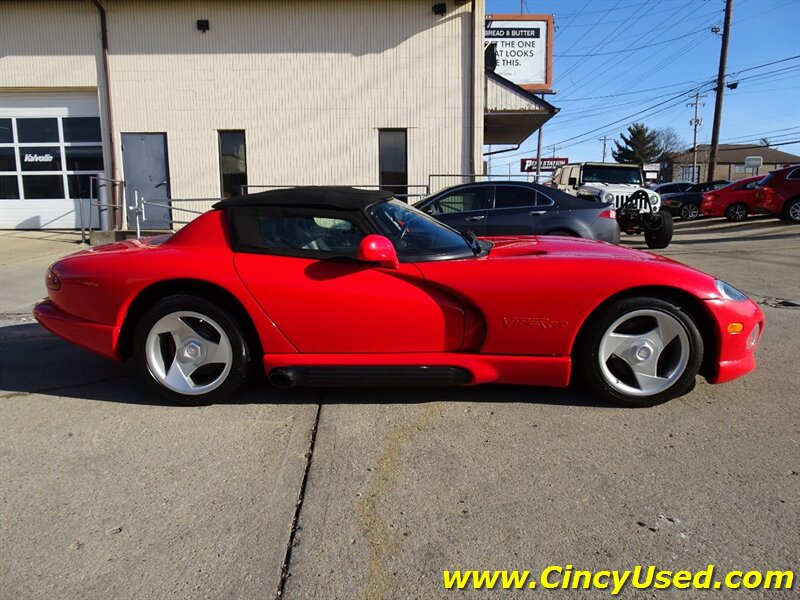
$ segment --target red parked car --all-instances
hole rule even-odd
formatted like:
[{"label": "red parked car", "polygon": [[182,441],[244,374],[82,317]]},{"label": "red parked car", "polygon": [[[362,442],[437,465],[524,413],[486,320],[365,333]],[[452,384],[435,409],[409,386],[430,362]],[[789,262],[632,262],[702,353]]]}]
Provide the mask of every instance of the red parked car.
[{"label": "red parked car", "polygon": [[466,385],[490,382],[565,387],[575,374],[600,396],[630,405],[647,407],[690,391],[699,371],[710,383],[723,383],[754,369],[754,350],[764,325],[760,307],[730,285],[664,257],[589,240],[544,236],[478,238],[470,231],[460,233],[386,193],[345,188],[295,188],[226,199],[175,234],[91,248],[55,262],[46,275],[49,298],[36,305],[34,315],[50,331],[78,345],[119,361],[133,355],[146,379],[167,398],[187,404],[203,404],[225,399],[243,383],[249,362],[260,363],[275,386],[312,385]]},{"label": "red parked car", "polygon": [[725,216],[729,221],[742,221],[750,214],[757,212],[755,203],[756,185],[764,176],[756,176],[735,181],[728,185],[703,194],[700,206],[700,211],[704,216],[717,217]]},{"label": "red parked car", "polygon": [[800,223],[800,165],[793,165],[771,172],[760,181],[757,186],[756,199],[758,208],[782,219],[794,223]]}]

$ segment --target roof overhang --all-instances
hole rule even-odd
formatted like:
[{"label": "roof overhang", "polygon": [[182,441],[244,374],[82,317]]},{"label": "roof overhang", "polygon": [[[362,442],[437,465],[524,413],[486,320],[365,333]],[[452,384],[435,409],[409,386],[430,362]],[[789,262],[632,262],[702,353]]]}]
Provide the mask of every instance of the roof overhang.
[{"label": "roof overhang", "polygon": [[559,109],[508,80],[490,71],[486,71],[485,89],[484,144],[520,144],[557,113]]}]

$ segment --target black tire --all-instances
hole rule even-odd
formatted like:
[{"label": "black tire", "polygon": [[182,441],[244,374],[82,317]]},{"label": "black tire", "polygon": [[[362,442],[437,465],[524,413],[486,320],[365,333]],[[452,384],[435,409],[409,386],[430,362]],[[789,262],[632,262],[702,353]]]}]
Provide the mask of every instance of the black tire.
[{"label": "black tire", "polygon": [[[632,407],[647,407],[660,404],[691,391],[703,357],[703,340],[691,315],[675,302],[653,297],[635,297],[617,300],[591,317],[581,330],[573,356],[576,369],[575,375],[591,391],[610,401]],[[647,360],[651,360],[651,365],[663,378],[653,377],[663,389],[655,389],[650,394],[644,388],[637,389],[638,381],[629,361],[639,360],[632,353],[639,349],[635,344],[645,347],[650,343],[650,358],[638,362],[645,368]],[[607,352],[607,347],[602,345],[607,335],[614,331],[635,341],[621,352],[625,359],[613,354],[603,363],[601,352]],[[662,339],[670,334],[658,337],[649,328],[659,323],[654,315],[666,320],[675,330],[683,332],[682,337],[678,334],[660,350],[653,350],[653,340]],[[613,346],[613,337],[609,343]]]},{"label": "black tire", "polygon": [[784,206],[781,214],[781,218],[786,221],[794,224],[800,223],[800,197],[795,197],[787,201]]},{"label": "black tire", "polygon": [[[201,406],[225,401],[240,387],[247,375],[250,355],[246,338],[240,325],[228,312],[208,300],[195,296],[181,294],[165,297],[153,305],[143,316],[137,326],[134,339],[134,356],[138,367],[149,383],[159,394],[173,402],[186,405]],[[179,376],[187,389],[194,385],[192,391],[182,391],[178,385],[174,390],[167,381],[169,367],[180,364],[192,373]],[[157,323],[161,329],[167,324],[176,320],[187,327],[180,329],[188,334],[183,345],[178,345],[179,333],[152,332]],[[210,354],[218,348],[224,348],[225,358],[216,362]],[[189,354],[196,354],[197,358],[190,358]],[[179,361],[181,347],[183,352]]]},{"label": "black tire", "polygon": [[699,207],[697,204],[686,202],[688,203],[683,203],[680,207],[679,212],[681,219],[687,221],[692,221],[697,219],[700,215]]},{"label": "black tire", "polygon": [[580,236],[573,232],[567,230],[559,229],[558,230],[548,231],[545,235],[551,236],[570,237],[576,238]]},{"label": "black tire", "polygon": [[652,249],[661,249],[665,248],[670,244],[673,237],[674,228],[674,224],[672,216],[667,210],[659,210],[660,220],[660,227],[653,229],[645,229],[644,234],[645,241],[648,247]]},{"label": "black tire", "polygon": [[749,213],[749,209],[746,204],[742,203],[734,203],[727,207],[725,214],[726,219],[730,221],[736,222],[740,222],[745,220]]}]

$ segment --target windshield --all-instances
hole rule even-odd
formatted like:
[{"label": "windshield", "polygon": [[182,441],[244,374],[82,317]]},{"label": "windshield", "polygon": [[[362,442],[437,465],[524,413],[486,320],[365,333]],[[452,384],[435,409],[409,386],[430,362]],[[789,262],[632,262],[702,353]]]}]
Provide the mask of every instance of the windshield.
[{"label": "windshield", "polygon": [[394,199],[387,202],[382,202],[370,208],[368,214],[380,233],[391,240],[399,257],[435,260],[445,258],[457,258],[470,257],[476,255],[468,240],[456,231],[418,210],[401,201]]},{"label": "windshield", "polygon": [[636,168],[608,165],[585,165],[583,168],[583,183],[597,182],[613,184],[625,184],[642,185],[642,179],[640,170]]}]

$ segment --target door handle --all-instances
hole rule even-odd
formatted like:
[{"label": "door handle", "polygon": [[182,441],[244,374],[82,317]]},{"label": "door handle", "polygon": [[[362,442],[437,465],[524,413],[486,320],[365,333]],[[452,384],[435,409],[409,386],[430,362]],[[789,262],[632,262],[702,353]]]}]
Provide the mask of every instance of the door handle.
[{"label": "door handle", "polygon": [[476,215],[478,216],[474,216],[466,217],[465,220],[466,221],[472,222],[481,220],[485,218],[485,216],[483,215]]},{"label": "door handle", "polygon": [[542,215],[546,213],[546,211],[542,210],[533,210],[535,211],[530,211],[529,210],[528,215],[533,216],[538,216]]}]

